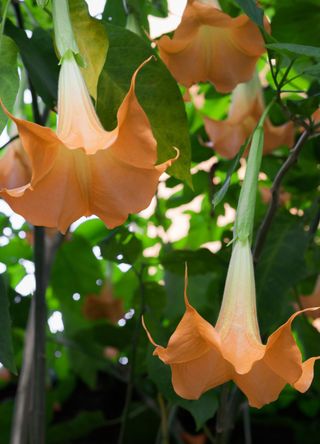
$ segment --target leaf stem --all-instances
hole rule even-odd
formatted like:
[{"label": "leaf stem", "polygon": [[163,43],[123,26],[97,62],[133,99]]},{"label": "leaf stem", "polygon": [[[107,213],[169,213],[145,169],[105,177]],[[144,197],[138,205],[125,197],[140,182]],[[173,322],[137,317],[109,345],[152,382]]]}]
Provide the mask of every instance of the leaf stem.
[{"label": "leaf stem", "polygon": [[2,38],[4,33],[4,29],[7,15],[9,6],[10,4],[10,0],[5,0],[4,3],[3,9],[3,13],[0,30],[0,49],[1,51]]}]

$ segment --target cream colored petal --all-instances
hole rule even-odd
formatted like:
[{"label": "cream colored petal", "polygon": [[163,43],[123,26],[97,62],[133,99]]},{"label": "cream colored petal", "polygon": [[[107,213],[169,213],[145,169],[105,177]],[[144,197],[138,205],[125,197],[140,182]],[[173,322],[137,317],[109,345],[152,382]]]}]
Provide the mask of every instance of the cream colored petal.
[{"label": "cream colored petal", "polygon": [[79,68],[73,56],[63,59],[59,75],[58,96],[58,116],[57,135],[64,145],[70,149],[84,148],[87,154],[94,154],[99,150],[105,149],[113,143],[117,136],[118,132],[117,128],[110,132],[105,131],[100,122],[94,108],[85,83]]},{"label": "cream colored petal", "polygon": [[222,303],[218,319],[215,328],[219,334],[222,343],[221,350],[225,359],[229,361],[234,367],[236,372],[240,374],[244,374],[249,372],[253,364],[264,356],[265,351],[265,347],[261,342],[256,312],[255,289],[255,283],[252,256],[249,241],[243,242],[237,240],[234,244],[226,281]]}]

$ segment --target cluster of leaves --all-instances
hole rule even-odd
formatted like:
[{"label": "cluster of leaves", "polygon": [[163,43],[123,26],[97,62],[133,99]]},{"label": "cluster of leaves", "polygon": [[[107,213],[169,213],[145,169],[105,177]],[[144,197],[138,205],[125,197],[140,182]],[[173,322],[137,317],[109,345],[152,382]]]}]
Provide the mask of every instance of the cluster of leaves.
[{"label": "cluster of leaves", "polygon": [[[170,380],[170,369],[152,355],[152,349],[141,327],[141,314],[158,343],[165,344],[184,313],[183,284],[184,263],[189,263],[189,298],[200,314],[213,324],[218,314],[230,253],[228,244],[232,238],[232,218],[240,191],[239,164],[223,160],[202,142],[206,140],[202,117],[191,102],[184,103],[181,92],[148,40],[148,14],[164,17],[168,14],[167,0],[108,0],[100,21],[90,18],[84,0],[69,0],[72,18],[79,46],[90,39],[96,41],[87,55],[93,77],[98,75],[97,93],[91,90],[101,122],[107,130],[115,126],[117,109],[128,89],[132,74],[139,64],[150,56],[155,56],[138,76],[137,96],[149,118],[158,143],[159,161],[172,157],[172,146],[180,146],[180,158],[171,169],[172,178],[163,179],[149,215],[133,215],[124,226],[109,231],[99,219],[85,220],[69,231],[57,250],[47,290],[48,320],[46,353],[47,359],[47,444],[86,443],[118,442],[128,383],[132,391],[124,442],[137,443],[164,442],[165,429],[171,442],[182,443],[182,429],[192,434],[214,428],[221,389],[212,390],[196,401],[184,401],[174,393]],[[288,194],[273,223],[256,269],[258,312],[262,337],[266,336],[285,321],[298,302],[298,295],[311,293],[320,267],[318,222],[320,204],[318,195],[320,154],[318,139],[312,138],[305,145],[298,160],[282,182],[282,192]],[[272,108],[271,121],[282,124],[287,112],[299,122],[307,121],[319,106],[319,80],[320,50],[314,30],[318,27],[320,11],[318,1],[261,0],[261,5],[272,18],[272,37],[268,44],[269,55],[274,61],[274,72],[268,75],[269,86],[265,90],[266,102],[279,92],[279,87],[288,91],[286,99]],[[32,0],[9,8],[0,54],[0,97],[11,111],[14,107],[32,121],[32,106],[23,100],[30,79],[42,109],[49,114],[48,125],[55,126],[54,108],[57,101],[58,61],[52,41],[52,23],[48,6],[41,10]],[[0,444],[9,442],[17,381],[16,368],[21,369],[25,334],[32,296],[23,292],[24,284],[33,278],[33,234],[30,226],[16,218],[4,205],[0,219],[0,262],[4,271],[0,276],[0,360],[12,373],[0,368]],[[320,410],[320,381],[316,377],[312,389],[303,397],[288,387],[275,404],[251,413],[253,441],[263,442],[284,435],[287,441],[316,443],[317,434],[304,435],[306,429],[315,431]],[[117,325],[106,319],[91,320],[86,314],[87,295],[99,295],[107,281],[115,298],[123,302],[123,316]],[[295,331],[305,357],[319,354],[319,334],[306,319],[296,320]],[[212,85],[201,85],[200,90],[205,96],[204,114],[225,118],[231,96],[217,93]],[[280,149],[263,159],[260,188],[270,188],[288,153],[287,149]],[[243,0],[234,2],[223,0],[221,6],[235,16],[241,8],[261,27],[261,14],[252,2]],[[256,208],[256,230],[260,225],[268,206],[259,193]],[[237,417],[232,442],[244,442],[241,419]],[[226,194],[212,200],[227,177]],[[94,50],[105,44],[104,59],[98,60]],[[0,109],[0,132],[8,121]],[[21,16],[26,30],[33,31],[30,39],[21,28]],[[62,325],[53,324],[56,319],[62,319]],[[228,203],[218,202],[223,197]]]}]

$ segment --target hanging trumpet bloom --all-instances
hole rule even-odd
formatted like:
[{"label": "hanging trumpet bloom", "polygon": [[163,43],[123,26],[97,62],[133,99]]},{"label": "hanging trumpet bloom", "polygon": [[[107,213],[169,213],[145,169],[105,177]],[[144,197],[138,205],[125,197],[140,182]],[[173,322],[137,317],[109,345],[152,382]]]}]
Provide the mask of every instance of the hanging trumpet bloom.
[{"label": "hanging trumpet bloom", "polygon": [[233,18],[220,10],[217,1],[189,0],[183,14],[181,22],[171,39],[167,36],[163,36],[158,42],[160,56],[177,81],[189,88],[193,83],[211,81],[219,92],[230,92],[239,83],[248,81],[252,77],[257,60],[265,51],[264,43],[257,26],[245,15]]},{"label": "hanging trumpet bloom", "polygon": [[[49,128],[16,118],[6,111],[9,117],[16,123],[24,150],[30,162],[32,174],[23,181],[20,175],[13,180],[11,171],[1,174],[0,188],[2,196],[16,212],[22,215],[32,224],[58,228],[61,232],[65,232],[71,223],[82,216],[97,215],[111,228],[124,222],[129,213],[135,213],[147,207],[155,192],[159,177],[174,160],[174,158],[157,166],[157,145],[147,117],[135,96],[135,85],[136,77],[143,64],[137,69],[132,78],[131,86],[117,113],[118,125],[114,130],[109,132],[104,130],[96,114],[79,68],[72,53],[63,58],[59,81],[58,108],[58,124],[56,133]],[[20,159],[17,164],[21,167]]]},{"label": "hanging trumpet bloom", "polygon": [[[220,121],[205,117],[204,122],[206,131],[213,145],[214,150],[222,156],[229,159],[233,158],[237,153],[245,141],[252,133],[258,122],[265,108],[262,88],[258,76],[255,74],[249,82],[239,84],[232,93],[231,105],[227,119]],[[263,151],[265,155],[282,145],[291,147],[294,141],[294,127],[291,121],[279,126],[274,126],[268,117],[264,123],[264,142]]]},{"label": "hanging trumpet bloom", "polygon": [[172,384],[177,394],[186,399],[197,399],[206,391],[232,380],[247,397],[250,405],[259,408],[277,399],[287,382],[300,392],[305,392],[312,382],[314,362],[320,357],[310,358],[304,362],[291,332],[291,325],[296,316],[305,310],[294,313],[285,324],[278,328],[269,338],[266,344],[262,344],[257,317],[254,271],[251,250],[251,243],[254,221],[254,213],[259,171],[261,163],[264,138],[263,125],[270,107],[271,103],[264,112],[253,134],[248,159],[246,173],[240,194],[235,222],[233,249],[227,275],[221,308],[215,327],[202,318],[191,305],[187,296],[187,272],[185,278],[185,314],[170,338],[167,347],[156,344],[148,331],[149,338],[155,347],[154,353],[166,364],[170,365],[172,373]]},{"label": "hanging trumpet bloom", "polygon": [[227,275],[221,310],[215,327],[202,318],[190,304],[187,295],[187,276],[185,284],[185,314],[170,338],[167,347],[162,347],[154,342],[149,332],[147,332],[150,340],[155,347],[154,354],[171,367],[173,387],[177,394],[186,399],[198,399],[201,394],[226,382],[232,380],[247,397],[250,405],[259,408],[277,399],[287,382],[300,392],[305,392],[312,382],[314,362],[317,358],[311,358],[304,362],[291,332],[291,325],[294,319],[301,311],[292,315],[289,320],[271,335],[265,345],[261,342],[256,312],[254,270],[249,242],[235,241]]}]

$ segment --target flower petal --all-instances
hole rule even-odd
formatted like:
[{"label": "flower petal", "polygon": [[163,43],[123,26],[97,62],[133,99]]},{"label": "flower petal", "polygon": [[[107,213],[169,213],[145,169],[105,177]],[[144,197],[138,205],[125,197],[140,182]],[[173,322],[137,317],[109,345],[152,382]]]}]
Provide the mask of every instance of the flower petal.
[{"label": "flower petal", "polygon": [[221,353],[213,348],[212,348],[201,356],[188,362],[177,364],[171,364],[172,378],[172,384],[176,393],[180,396],[186,399],[198,399],[201,395],[203,393],[210,389],[222,384],[230,380],[231,370],[231,365],[222,358]]},{"label": "flower petal", "polygon": [[276,373],[287,381],[288,383],[293,384],[297,382],[302,375],[303,371],[301,353],[296,343],[291,331],[291,324],[296,317],[303,312],[317,310],[317,308],[312,309],[307,309],[296,312],[289,318],[287,322],[280,327],[270,336],[266,345],[266,351],[264,359],[265,363]]},{"label": "flower petal", "polygon": [[22,195],[26,189],[30,187],[31,174],[31,170],[29,158],[22,145],[20,139],[16,139],[8,145],[4,154],[0,159],[0,191],[3,195],[7,194],[14,197],[18,197]]},{"label": "flower petal", "polygon": [[258,58],[264,51],[263,40],[256,25],[247,17],[243,15],[236,18],[232,18],[215,7],[196,1],[188,3],[183,15],[181,23],[177,29],[172,40],[165,36],[160,39],[158,44],[161,57],[177,80],[184,85],[188,87],[195,83],[210,80],[219,92],[230,92],[238,83],[247,81],[251,77]]},{"label": "flower petal", "polygon": [[302,366],[302,374],[298,380],[293,385],[294,388],[300,392],[303,393],[308,390],[312,382],[314,374],[314,365],[315,361],[320,359],[320,356],[316,357],[314,357],[310,358],[303,363]]},{"label": "flower petal", "polygon": [[262,360],[255,363],[247,374],[240,375],[235,373],[234,378],[233,376],[234,381],[241,390],[247,396],[250,406],[260,408],[269,403],[275,401],[286,384],[286,380],[277,374]]},{"label": "flower petal", "polygon": [[104,130],[94,109],[88,90],[77,63],[73,56],[63,58],[59,76],[58,99],[58,116],[57,135],[66,147],[72,149],[83,148],[87,154],[94,154],[99,150],[109,147],[114,141],[118,133],[118,128],[109,132]]}]

